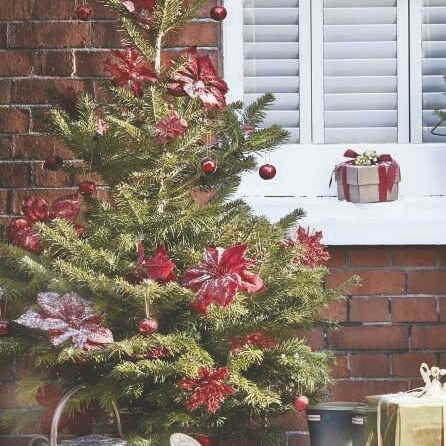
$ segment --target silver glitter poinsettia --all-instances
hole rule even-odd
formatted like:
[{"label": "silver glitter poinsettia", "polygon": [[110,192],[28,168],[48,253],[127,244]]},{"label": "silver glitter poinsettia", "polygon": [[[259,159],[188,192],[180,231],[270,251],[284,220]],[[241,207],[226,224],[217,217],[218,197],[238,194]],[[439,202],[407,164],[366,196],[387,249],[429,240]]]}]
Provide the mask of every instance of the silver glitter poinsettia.
[{"label": "silver glitter poinsettia", "polygon": [[59,346],[70,340],[76,348],[82,349],[87,351],[101,348],[105,345],[113,343],[113,336],[111,331],[107,328],[100,325],[101,321],[101,316],[93,313],[91,304],[74,292],[68,293],[61,296],[57,293],[45,292],[47,293],[39,293],[37,297],[37,302],[40,308],[35,310],[29,310],[15,321],[19,324],[32,329],[36,329],[48,332],[50,342],[55,346]]}]

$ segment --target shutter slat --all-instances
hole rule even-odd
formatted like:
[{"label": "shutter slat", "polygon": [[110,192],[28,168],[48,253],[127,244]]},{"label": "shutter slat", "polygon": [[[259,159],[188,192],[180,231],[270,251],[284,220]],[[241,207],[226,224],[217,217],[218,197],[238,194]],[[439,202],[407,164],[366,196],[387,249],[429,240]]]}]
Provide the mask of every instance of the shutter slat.
[{"label": "shutter slat", "polygon": [[397,32],[397,16],[396,0],[324,0],[324,54],[323,58],[324,68],[324,131],[326,143],[389,143],[398,141],[398,83],[397,60],[398,55]]},{"label": "shutter slat", "polygon": [[244,37],[244,101],[248,104],[259,98],[262,93],[271,92],[275,94],[277,101],[268,109],[264,122],[266,126],[277,124],[287,129],[291,133],[290,142],[299,142],[300,103],[299,35],[299,0],[243,0],[244,11],[243,15],[244,19],[243,33]]}]

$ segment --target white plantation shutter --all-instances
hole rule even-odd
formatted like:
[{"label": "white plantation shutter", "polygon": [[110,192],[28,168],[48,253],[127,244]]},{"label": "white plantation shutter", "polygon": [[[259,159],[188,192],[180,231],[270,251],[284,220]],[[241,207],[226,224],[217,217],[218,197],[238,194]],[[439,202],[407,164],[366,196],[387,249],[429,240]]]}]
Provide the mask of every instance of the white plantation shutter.
[{"label": "white plantation shutter", "polygon": [[[446,137],[435,136],[431,133],[431,129],[438,123],[439,119],[432,111],[436,109],[446,109],[446,97],[444,93],[446,90],[446,84],[443,77],[446,73],[446,0],[424,0],[424,5],[421,17],[422,23],[422,89],[423,129],[422,133],[424,142],[433,142],[446,141]],[[444,123],[442,128],[437,131],[446,134],[446,123]]]},{"label": "white plantation shutter", "polygon": [[[323,0],[323,49],[321,74],[323,89],[320,109],[324,111],[321,118],[322,128],[318,132],[323,134],[319,142],[332,143],[389,143],[402,141],[404,124],[407,130],[408,139],[408,109],[405,124],[403,121],[403,112],[399,110],[399,87],[402,81],[399,67],[405,55],[399,42],[401,30],[399,20],[405,13],[399,9],[399,3],[406,3],[406,11],[408,12],[407,0],[400,2],[396,0]],[[408,42],[406,42],[406,55],[408,55]],[[408,65],[404,71],[408,77]],[[408,30],[408,22],[404,26]]]},{"label": "white plantation shutter", "polygon": [[265,125],[278,124],[287,129],[291,134],[290,142],[299,142],[300,103],[299,54],[299,0],[243,0],[243,16],[244,69],[243,90],[245,104],[249,103],[256,99],[266,92],[273,92],[277,99],[267,114]]}]

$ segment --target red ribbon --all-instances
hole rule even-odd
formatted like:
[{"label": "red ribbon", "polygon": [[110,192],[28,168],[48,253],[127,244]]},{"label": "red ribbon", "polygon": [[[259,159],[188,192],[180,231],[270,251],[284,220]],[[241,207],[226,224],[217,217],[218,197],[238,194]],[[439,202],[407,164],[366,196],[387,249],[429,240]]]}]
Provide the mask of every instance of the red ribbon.
[{"label": "red ribbon", "polygon": [[[387,195],[393,188],[399,172],[399,164],[388,154],[383,154],[378,157],[377,167],[378,165],[379,189],[379,201],[383,202],[387,201]],[[344,154],[344,157],[353,158],[336,165],[332,173],[330,181],[330,188],[332,183],[334,175],[339,171],[340,175],[340,179],[342,186],[345,201],[350,201],[350,194],[349,185],[347,182],[347,166],[354,164],[355,160],[360,154],[352,149],[347,149]]]}]

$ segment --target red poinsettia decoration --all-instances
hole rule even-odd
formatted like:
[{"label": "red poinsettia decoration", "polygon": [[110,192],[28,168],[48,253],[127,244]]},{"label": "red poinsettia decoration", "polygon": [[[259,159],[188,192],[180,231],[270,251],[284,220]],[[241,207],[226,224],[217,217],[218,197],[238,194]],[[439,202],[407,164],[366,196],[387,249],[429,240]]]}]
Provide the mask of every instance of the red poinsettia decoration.
[{"label": "red poinsettia decoration", "polygon": [[137,260],[135,268],[130,278],[133,281],[139,282],[145,279],[153,280],[162,283],[176,280],[176,275],[174,271],[175,265],[168,257],[164,246],[159,246],[151,257],[146,257],[144,248],[142,244],[138,242],[137,249]]},{"label": "red poinsettia decoration", "polygon": [[252,333],[237,337],[233,339],[229,342],[230,351],[235,353],[240,351],[247,347],[251,347],[256,348],[263,350],[271,348],[277,346],[277,341],[273,338],[269,336],[265,333],[261,331],[257,331]]},{"label": "red poinsettia decoration", "polygon": [[193,267],[186,270],[183,283],[184,286],[197,292],[194,301],[192,304],[193,308],[200,312],[205,314],[209,305],[212,303],[225,307],[229,306],[234,300],[238,291],[243,291],[251,294],[255,294],[264,291],[265,287],[261,278],[257,274],[247,271],[255,265],[255,261],[244,257],[247,250],[247,245],[236,245],[226,249],[219,247],[210,247],[204,252],[203,260]]},{"label": "red poinsettia decoration", "polygon": [[154,70],[149,66],[147,62],[135,48],[128,48],[123,51],[117,51],[113,53],[113,58],[109,58],[104,61],[104,65],[105,71],[111,75],[117,86],[129,88],[136,96],[142,96],[144,83],[148,82],[152,84],[156,82],[157,76]]},{"label": "red poinsettia decoration", "polygon": [[156,0],[125,0],[127,1],[122,1],[122,3],[129,12],[133,14],[139,14],[143,13],[152,14],[154,7],[156,3]]},{"label": "red poinsettia decoration", "polygon": [[29,196],[22,200],[22,210],[25,216],[26,216],[30,223],[47,220],[49,215],[49,207],[48,203],[45,199],[36,197]]},{"label": "red poinsettia decoration", "polygon": [[55,346],[59,346],[70,340],[76,348],[88,351],[101,348],[109,344],[113,343],[113,335],[109,329],[100,325],[101,320],[101,316],[93,313],[91,305],[85,300],[77,294],[72,292],[61,296],[56,293],[38,293],[37,302],[40,308],[36,310],[31,309],[17,319],[17,323],[29,328],[41,330],[47,332],[51,343]]},{"label": "red poinsettia decoration", "polygon": [[214,107],[219,108],[224,108],[226,104],[225,96],[228,91],[228,87],[226,83],[218,74],[209,56],[205,56],[198,52],[196,47],[192,47],[180,53],[180,57],[187,59],[187,63],[183,67],[176,71],[169,85],[169,90],[172,95],[177,96],[188,96],[192,98],[199,98],[203,104],[206,110],[208,110]]},{"label": "red poinsettia decoration", "polygon": [[39,235],[34,232],[32,225],[28,220],[21,218],[17,218],[19,219],[11,220],[7,228],[7,235],[8,239],[11,243],[28,251],[33,253],[37,253],[41,252],[42,248],[41,241]]},{"label": "red poinsettia decoration", "polygon": [[184,390],[192,394],[186,400],[186,408],[190,411],[196,410],[199,406],[206,406],[209,412],[214,413],[218,410],[225,398],[235,393],[235,389],[231,386],[223,382],[227,379],[229,375],[227,367],[221,367],[216,369],[212,369],[208,367],[201,367],[198,372],[198,376],[196,379],[186,378],[182,379],[179,383],[179,387]]},{"label": "red poinsettia decoration", "polygon": [[188,122],[177,113],[173,112],[172,114],[161,119],[155,126],[155,137],[160,144],[164,144],[181,136],[184,134],[188,126]]},{"label": "red poinsettia decoration", "polygon": [[296,263],[314,268],[322,265],[330,259],[330,255],[325,246],[320,243],[323,237],[322,231],[315,231],[312,235],[309,230],[299,226],[296,232],[296,237],[294,240],[288,239],[284,241],[284,247],[292,247],[299,244],[304,247],[304,251],[302,255],[295,258]]}]

